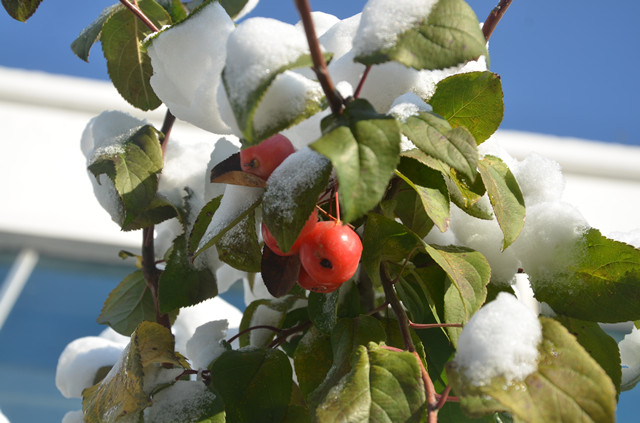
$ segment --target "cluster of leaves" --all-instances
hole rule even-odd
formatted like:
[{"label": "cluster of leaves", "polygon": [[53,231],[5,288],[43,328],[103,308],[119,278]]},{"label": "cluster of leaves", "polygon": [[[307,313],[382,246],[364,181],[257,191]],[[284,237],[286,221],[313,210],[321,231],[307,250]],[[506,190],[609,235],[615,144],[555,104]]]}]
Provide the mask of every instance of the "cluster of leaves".
[{"label": "cluster of leaves", "polygon": [[[193,266],[194,257],[215,245],[221,260],[245,272],[260,272],[275,299],[260,299],[247,306],[241,325],[240,350],[229,349],[209,365],[211,398],[191,420],[213,422],[268,421],[272,422],[337,421],[425,421],[437,412],[440,422],[578,420],[613,421],[621,377],[618,346],[596,323],[640,320],[640,251],[604,237],[595,229],[588,230],[574,245],[583,252],[545,279],[533,284],[536,297],[552,306],[558,317],[541,319],[543,330],[538,369],[519,384],[507,385],[499,378],[486,385],[474,386],[452,362],[462,325],[500,290],[491,284],[491,270],[485,256],[466,247],[432,245],[423,240],[434,227],[443,232],[449,228],[451,203],[478,219],[496,219],[504,235],[503,250],[517,239],[525,223],[525,201],[513,173],[499,157],[478,155],[478,148],[498,127],[504,114],[500,78],[489,71],[454,75],[440,82],[429,104],[434,109],[399,118],[378,111],[365,99],[346,99],[339,111],[322,120],[322,136],[309,146],[328,159],[312,180],[292,186],[293,203],[283,203],[270,194],[269,182],[261,199],[249,204],[213,235],[206,231],[222,200],[217,196],[202,209],[194,225],[176,239],[154,289],[149,289],[148,271],[138,270],[125,278],[109,296],[98,320],[133,338],[120,363],[102,381],[84,392],[84,407],[86,421],[120,421],[140,419],[152,396],[141,381],[147,369],[159,365],[189,370],[188,362],[174,351],[169,329],[153,323],[160,313],[174,319],[180,309],[218,295],[212,271]],[[295,285],[300,262],[264,252],[256,232],[256,219],[260,214],[285,251],[294,241],[319,198],[331,198],[338,186],[342,220],[356,228],[364,240],[361,267],[355,278],[331,294],[307,293]],[[488,54],[476,16],[463,0],[439,0],[429,16],[401,35],[393,46],[354,59],[370,67],[393,61],[418,70],[447,68]],[[157,194],[164,134],[147,125],[130,136],[121,150],[101,156],[89,169],[96,175],[105,174],[113,181],[124,210],[123,230],[146,228],[175,216],[183,222],[188,212],[171,205]],[[106,9],[73,43],[74,52],[86,61],[92,45],[100,39],[114,85],[129,102],[145,111],[161,105],[148,82],[152,70],[142,41],[153,31],[119,3]],[[272,133],[255,134],[251,119],[262,96],[277,74],[313,63],[307,55],[274,72],[272,78],[249,95],[248,103],[232,105],[246,145],[256,144]],[[173,0],[138,0],[137,6],[157,28],[187,19],[196,5]],[[40,1],[2,0],[10,15],[24,20],[34,12]],[[252,328],[267,310],[274,329],[249,350]],[[232,17],[238,13],[247,1],[220,1]],[[412,324],[457,324],[428,330],[415,330]],[[450,386],[460,402],[438,401]],[[402,137],[411,141],[415,148],[401,152]],[[482,196],[489,196],[491,209],[482,205]],[[233,231],[233,243],[224,236]]]}]

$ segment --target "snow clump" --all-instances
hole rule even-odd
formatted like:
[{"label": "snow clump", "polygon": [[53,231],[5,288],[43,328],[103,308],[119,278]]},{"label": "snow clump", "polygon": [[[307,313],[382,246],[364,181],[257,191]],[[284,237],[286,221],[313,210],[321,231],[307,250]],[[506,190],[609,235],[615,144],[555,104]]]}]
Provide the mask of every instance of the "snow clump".
[{"label": "snow clump", "polygon": [[538,345],[542,339],[542,331],[540,323],[536,315],[512,295],[501,292],[495,300],[487,304],[474,314],[462,331],[458,340],[458,349],[455,356],[454,361],[458,368],[471,384],[478,386],[486,385],[494,378],[502,376],[507,384],[523,380],[537,369],[538,351]]},{"label": "snow clump", "polygon": [[622,368],[622,374],[621,389],[626,390],[633,389],[640,380],[640,331],[633,326],[632,332],[626,335],[618,344],[619,348]]},{"label": "snow clump", "polygon": [[191,338],[186,342],[186,352],[193,369],[205,369],[218,357],[227,349],[220,343],[226,337],[229,324],[227,320],[215,320],[204,324],[198,327]]},{"label": "snow clump", "polygon": [[220,108],[229,105],[219,102],[218,90],[221,86],[221,75],[227,53],[226,40],[236,27],[233,22],[219,2],[211,2],[195,12],[186,20],[162,31],[150,41],[148,52],[154,72],[150,80],[151,85],[155,93],[169,108],[175,116],[211,132],[221,134],[231,134],[231,128],[227,122],[223,121]]},{"label": "snow clump", "polygon": [[155,423],[196,422],[201,420],[203,411],[206,407],[214,402],[216,395],[212,393],[202,381],[191,381],[179,380],[172,385],[160,391],[153,396],[153,402],[152,406],[145,409],[145,421],[151,421]]}]

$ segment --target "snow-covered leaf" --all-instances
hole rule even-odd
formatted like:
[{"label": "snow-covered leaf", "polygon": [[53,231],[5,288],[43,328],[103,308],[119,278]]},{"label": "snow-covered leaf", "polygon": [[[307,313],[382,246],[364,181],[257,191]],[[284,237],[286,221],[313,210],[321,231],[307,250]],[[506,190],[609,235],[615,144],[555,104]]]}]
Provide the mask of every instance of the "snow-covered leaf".
[{"label": "snow-covered leaf", "polygon": [[308,304],[309,314],[314,326],[324,333],[331,334],[337,322],[338,301],[339,297],[339,291],[337,290],[327,294],[312,292],[309,293],[309,302]]},{"label": "snow-covered leaf", "polygon": [[576,239],[567,255],[567,262],[559,263],[560,267],[548,272],[529,274],[537,300],[547,302],[558,313],[579,319],[600,322],[620,322],[640,319],[640,309],[637,305],[640,301],[640,250],[622,242],[612,240],[605,237],[597,230],[592,228]]},{"label": "snow-covered leaf", "polygon": [[151,126],[147,125],[138,129],[121,144],[97,150],[88,168],[97,179],[102,174],[106,174],[113,183],[120,199],[124,210],[124,215],[119,223],[123,230],[133,230],[174,217],[177,212],[171,204],[157,195],[158,183],[158,176],[163,166],[162,149],[160,143],[161,133]]},{"label": "snow-covered leaf", "polygon": [[[107,68],[112,82],[122,97],[135,107],[144,110],[151,110],[157,108],[162,102],[153,91],[149,82],[153,71],[149,57],[143,47],[143,40],[152,33],[135,15],[125,8],[115,13],[104,23],[100,37],[103,51],[107,62]],[[145,14],[158,28],[171,23],[171,18],[164,8],[152,0],[139,0],[138,5]]]},{"label": "snow-covered leaf", "polygon": [[83,411],[85,421],[89,423],[110,423],[119,421],[126,416],[140,416],[141,412],[152,403],[145,389],[145,373],[154,367],[170,365],[188,369],[189,366],[185,359],[174,352],[174,340],[170,330],[156,323],[150,322],[142,322],[131,336],[131,341],[123,352],[119,361],[101,382],[83,391]]},{"label": "snow-covered leaf", "polygon": [[[238,126],[247,145],[253,145],[272,134],[298,121],[301,115],[314,114],[322,106],[313,106],[320,101],[318,89],[311,89],[305,82],[295,90],[294,96],[288,89],[292,88],[292,83],[303,81],[299,75],[288,74],[290,80],[280,84],[286,94],[275,94],[266,107],[272,109],[267,115],[261,117],[262,124],[257,127],[254,121],[258,108],[274,82],[288,70],[304,67],[312,67],[312,62],[308,46],[304,33],[292,25],[272,19],[264,18],[253,18],[242,22],[228,38],[226,62],[222,75],[225,90]],[[270,116],[279,119],[286,115],[284,121],[274,123]],[[331,58],[328,53],[325,59]]]},{"label": "snow-covered leaf", "polygon": [[484,72],[472,72],[453,75],[439,82],[437,86],[436,91],[429,101],[435,112],[447,119],[454,128],[462,126],[466,128],[473,136],[478,144],[482,143],[492,135],[498,128],[502,120],[504,113],[503,95],[500,77],[496,74],[488,71]]},{"label": "snow-covered leaf", "polygon": [[78,37],[72,42],[71,47],[72,51],[81,59],[88,62],[89,54],[92,47],[100,38],[100,37],[104,23],[115,13],[123,8],[122,4],[118,3],[107,7],[102,11],[98,17],[82,30]]},{"label": "snow-covered leaf", "polygon": [[464,0],[433,0],[417,2],[408,0],[370,0],[364,8],[359,28],[354,40],[355,60],[366,65],[373,65],[387,62],[392,60],[416,69],[441,69],[455,66],[487,54],[484,37],[475,13]]},{"label": "snow-covered leaf", "polygon": [[300,389],[305,398],[319,386],[324,380],[333,362],[333,355],[330,335],[323,333],[317,327],[313,326],[303,335],[294,354],[294,365]]},{"label": "snow-covered leaf", "polygon": [[322,120],[323,136],[309,146],[330,159],[336,171],[340,190],[341,218],[348,223],[362,216],[378,204],[382,198],[399,160],[400,148],[400,132],[396,120],[386,115],[379,115],[367,101],[359,99],[347,104],[341,116],[330,116]]},{"label": "snow-covered leaf", "polygon": [[[277,328],[281,328],[287,314],[296,304],[300,298],[294,295],[286,295],[277,299],[262,299],[253,301],[248,305],[243,314],[239,330],[243,331],[253,326],[262,325],[268,325]],[[239,342],[241,347],[249,345],[260,347],[266,347],[277,334],[273,330],[267,329],[257,329],[240,336]]]},{"label": "snow-covered leaf", "polygon": [[304,148],[290,155],[279,165],[268,179],[262,205],[263,221],[268,228],[282,251],[287,252],[297,239],[302,229],[314,210],[318,197],[326,188],[332,168],[329,160],[320,154],[308,148]]},{"label": "snow-covered leaf", "polygon": [[504,235],[504,239],[502,249],[504,250],[516,240],[524,226],[526,213],[523,195],[517,182],[513,174],[503,161],[495,156],[486,155],[478,163],[479,171],[486,189],[497,220]]},{"label": "snow-covered leaf", "polygon": [[253,209],[247,216],[223,235],[216,243],[216,247],[220,260],[239,270],[247,272],[256,272],[260,271],[260,267],[262,252],[258,239],[256,227],[255,211]]},{"label": "snow-covered leaf", "polygon": [[557,321],[542,317],[541,321],[543,338],[538,347],[538,365],[536,370],[520,382],[506,383],[504,377],[496,377],[486,384],[474,384],[466,379],[461,369],[453,361],[448,367],[449,380],[460,399],[465,412],[474,416],[480,416],[499,411],[508,411],[521,422],[576,421],[602,423],[615,421],[616,394],[615,387],[607,375],[591,356],[583,349],[572,335]]}]

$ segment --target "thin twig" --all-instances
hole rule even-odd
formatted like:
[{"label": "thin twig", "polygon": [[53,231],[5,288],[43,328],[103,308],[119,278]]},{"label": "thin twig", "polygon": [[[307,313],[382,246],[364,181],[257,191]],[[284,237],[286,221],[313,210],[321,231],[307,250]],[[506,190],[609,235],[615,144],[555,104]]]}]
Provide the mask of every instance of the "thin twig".
[{"label": "thin twig", "polygon": [[451,385],[447,385],[445,389],[441,395],[440,394],[436,408],[438,410],[442,408],[447,400],[448,400],[450,391],[451,391]]},{"label": "thin twig", "polygon": [[228,339],[226,342],[230,344],[231,343],[243,335],[257,329],[266,329],[271,330],[277,333],[282,333],[282,330],[276,327],[267,325],[257,325],[248,328],[242,331]]},{"label": "thin twig", "polygon": [[269,348],[275,348],[285,342],[288,337],[295,333],[304,331],[313,323],[309,320],[298,325],[285,330],[282,330],[277,338],[268,345]]},{"label": "thin twig", "polygon": [[371,69],[371,65],[368,65],[366,68],[353,95],[354,98],[359,98],[365,82]]},{"label": "thin twig", "polygon": [[137,3],[126,0],[120,0],[121,5],[122,4],[134,13],[151,31],[155,32],[159,32],[159,29],[157,27],[146,15],[137,5]]},{"label": "thin twig", "polygon": [[430,329],[434,328],[453,327],[462,327],[462,325],[461,324],[453,323],[443,323],[425,324],[421,324],[417,323],[409,322],[409,326],[415,329]]},{"label": "thin twig", "polygon": [[344,100],[335,87],[331,79],[328,71],[327,64],[323,56],[318,38],[315,31],[312,18],[310,5],[308,0],[295,0],[295,3],[301,17],[310,50],[313,63],[313,70],[316,74],[318,81],[321,85],[333,114],[340,114],[344,103]]},{"label": "thin twig", "polygon": [[482,30],[484,36],[486,41],[490,41],[489,40],[492,34],[498,23],[506,12],[508,8],[512,2],[512,0],[500,0],[498,4],[490,13],[483,25]]}]

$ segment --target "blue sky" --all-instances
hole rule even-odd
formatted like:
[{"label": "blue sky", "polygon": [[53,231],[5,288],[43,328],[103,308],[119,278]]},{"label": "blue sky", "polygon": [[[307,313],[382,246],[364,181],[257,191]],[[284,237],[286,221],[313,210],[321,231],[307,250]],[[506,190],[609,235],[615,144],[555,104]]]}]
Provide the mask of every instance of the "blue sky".
[{"label": "blue sky", "polygon": [[[502,128],[578,137],[593,140],[640,145],[640,137],[634,127],[640,117],[640,107],[636,103],[640,88],[637,70],[640,66],[640,26],[636,23],[640,12],[640,3],[633,0],[621,0],[611,3],[574,0],[515,0],[495,32],[490,42],[491,70],[501,75],[505,94],[505,116]],[[26,24],[13,21],[5,12],[0,13],[0,66],[43,70],[49,72],[105,79],[107,75],[99,44],[94,47],[88,64],[75,57],[68,46],[85,25],[92,21],[103,8],[112,4],[115,0],[94,0],[83,2],[72,0],[44,0],[36,14]],[[252,15],[275,17],[288,22],[295,22],[298,18],[292,0],[262,0]],[[345,18],[361,10],[365,0],[311,0],[312,7]],[[484,20],[498,0],[469,0],[480,20]]]}]

